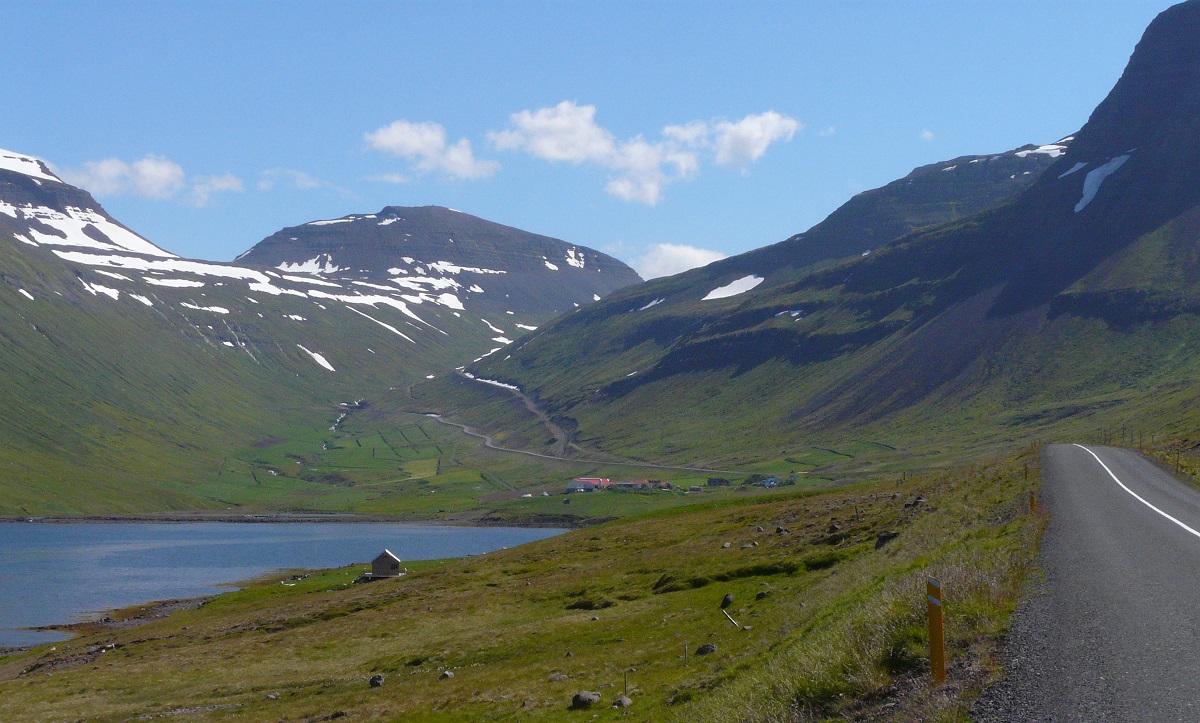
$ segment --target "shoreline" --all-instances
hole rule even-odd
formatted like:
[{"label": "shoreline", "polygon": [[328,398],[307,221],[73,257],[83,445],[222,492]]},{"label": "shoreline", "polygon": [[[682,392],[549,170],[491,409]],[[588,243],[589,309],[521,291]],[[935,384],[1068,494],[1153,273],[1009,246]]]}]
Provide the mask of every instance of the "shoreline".
[{"label": "shoreline", "polygon": [[208,514],[200,512],[158,513],[137,513],[126,515],[8,515],[0,516],[0,523],[51,524],[141,524],[167,523],[181,524],[198,523],[275,524],[310,523],[377,524],[412,525],[410,526],[545,528],[580,529],[616,519],[611,517],[582,518],[571,515],[533,515],[511,518],[492,517],[492,511],[480,511],[474,514],[440,518],[387,517],[346,513],[280,513],[274,512],[233,514],[226,512]]},{"label": "shoreline", "polygon": [[117,608],[108,609],[96,612],[97,618],[66,623],[32,626],[20,629],[35,631],[64,633],[72,636],[63,641],[42,643],[32,645],[0,647],[0,658],[25,653],[48,645],[55,646],[91,634],[130,629],[167,617],[176,612],[198,608],[224,593],[217,593],[195,597],[158,600]]}]

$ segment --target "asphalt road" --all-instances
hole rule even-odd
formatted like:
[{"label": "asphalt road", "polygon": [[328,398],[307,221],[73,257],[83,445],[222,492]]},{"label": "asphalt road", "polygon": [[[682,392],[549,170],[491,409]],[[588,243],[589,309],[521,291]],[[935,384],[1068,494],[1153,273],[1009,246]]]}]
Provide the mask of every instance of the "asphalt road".
[{"label": "asphalt road", "polygon": [[1043,451],[1042,503],[1052,514],[1039,557],[1044,577],[1019,607],[1004,656],[1007,678],[981,695],[971,715],[979,721],[1200,721],[1200,490],[1185,485],[1134,451],[1100,446],[1054,445]]}]

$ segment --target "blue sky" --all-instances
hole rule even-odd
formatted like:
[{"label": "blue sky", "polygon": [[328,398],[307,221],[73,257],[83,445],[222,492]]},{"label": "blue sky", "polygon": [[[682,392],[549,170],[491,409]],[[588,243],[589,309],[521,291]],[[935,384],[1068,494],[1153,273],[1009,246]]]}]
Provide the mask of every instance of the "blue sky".
[{"label": "blue sky", "polygon": [[116,218],[169,251],[191,257],[227,261],[282,227],[395,205],[441,205],[612,253],[648,275],[773,243],[808,228],[856,193],[888,182],[925,163],[1056,140],[1078,129],[1117,79],[1147,23],[1171,3],[1136,0],[1073,2],[386,2],[0,2],[6,37],[0,45],[0,79],[8,101],[0,119],[0,148],[39,156],[94,193]]}]

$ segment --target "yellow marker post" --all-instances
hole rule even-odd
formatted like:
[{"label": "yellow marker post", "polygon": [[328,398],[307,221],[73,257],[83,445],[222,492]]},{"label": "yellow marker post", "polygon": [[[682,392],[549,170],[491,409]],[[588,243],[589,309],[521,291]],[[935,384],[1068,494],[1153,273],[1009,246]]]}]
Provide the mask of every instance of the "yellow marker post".
[{"label": "yellow marker post", "polygon": [[929,623],[931,674],[933,682],[937,685],[943,685],[946,679],[942,589],[942,583],[932,576],[927,576],[928,617]]}]

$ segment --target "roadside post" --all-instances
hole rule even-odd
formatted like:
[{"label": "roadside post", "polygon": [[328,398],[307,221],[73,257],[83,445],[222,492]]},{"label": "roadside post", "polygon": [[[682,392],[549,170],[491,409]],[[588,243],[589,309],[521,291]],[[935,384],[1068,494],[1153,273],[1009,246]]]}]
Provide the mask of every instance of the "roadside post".
[{"label": "roadside post", "polygon": [[943,685],[946,679],[945,668],[945,652],[943,614],[942,585],[940,581],[931,576],[927,576],[928,619],[929,625],[931,676],[935,685]]}]

